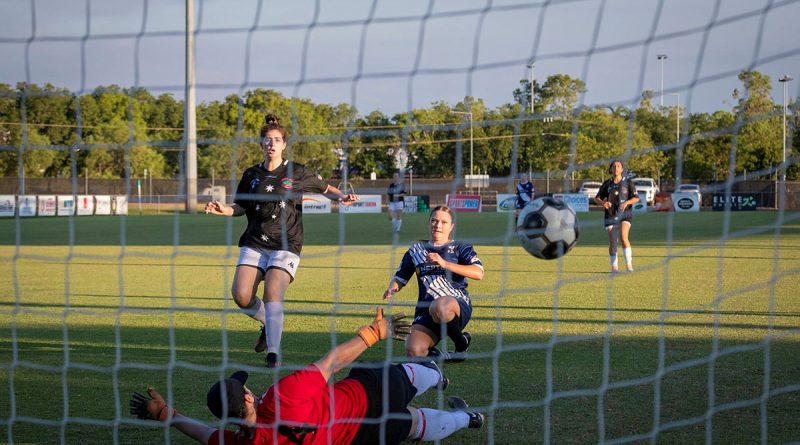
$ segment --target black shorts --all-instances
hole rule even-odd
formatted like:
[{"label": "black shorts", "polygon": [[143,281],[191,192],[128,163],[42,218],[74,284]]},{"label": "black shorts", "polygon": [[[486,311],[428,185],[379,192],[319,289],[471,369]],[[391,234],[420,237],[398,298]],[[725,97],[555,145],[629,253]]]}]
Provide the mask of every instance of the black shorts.
[{"label": "black shorts", "polygon": [[612,226],[621,224],[623,222],[627,222],[630,224],[632,223],[633,213],[631,209],[627,209],[621,213],[613,213],[606,211],[604,218],[604,227],[607,229]]},{"label": "black shorts", "polygon": [[[352,442],[354,444],[374,444],[381,443],[381,436],[384,444],[396,444],[406,439],[410,432],[412,421],[407,406],[416,395],[417,391],[409,379],[401,364],[397,364],[386,366],[381,363],[358,363],[350,372],[348,377],[359,381],[363,386],[367,395],[367,407],[364,418]],[[381,420],[386,403],[388,408],[388,416],[385,420]],[[386,388],[384,388],[384,377],[388,377]]]},{"label": "black shorts", "polygon": [[[435,322],[429,312],[427,307],[422,308],[418,308],[412,325],[420,325],[430,330],[434,335],[434,344],[438,344],[441,338],[442,329],[447,330],[441,324]],[[459,327],[462,332],[471,319],[472,309],[471,305],[461,298],[455,298],[459,305],[460,309],[460,315],[456,317],[459,323]]]}]

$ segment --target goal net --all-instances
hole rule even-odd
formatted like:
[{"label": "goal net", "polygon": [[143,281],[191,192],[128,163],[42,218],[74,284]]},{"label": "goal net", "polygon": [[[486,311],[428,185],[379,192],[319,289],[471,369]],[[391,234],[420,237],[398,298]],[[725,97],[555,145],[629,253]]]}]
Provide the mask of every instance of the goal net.
[{"label": "goal net", "polygon": [[[468,279],[472,313],[465,329],[473,338],[464,363],[440,363],[451,385],[422,395],[411,405],[448,410],[447,396],[459,395],[487,419],[482,429],[459,431],[443,442],[515,444],[544,443],[786,443],[799,441],[800,358],[800,256],[797,105],[800,53],[794,26],[800,16],[800,1],[721,2],[570,0],[471,2],[338,2],[194,1],[195,86],[185,85],[185,2],[70,2],[19,0],[0,4],[0,367],[0,441],[11,443],[188,443],[192,441],[170,425],[135,418],[129,411],[130,394],[154,386],[177,411],[215,429],[226,427],[205,408],[208,387],[237,370],[249,371],[248,387],[259,395],[279,378],[312,363],[371,321],[377,307],[413,315],[418,295],[414,279],[389,302],[381,297],[411,244],[430,238],[429,209],[446,203],[453,209],[454,239],[472,244],[486,271],[482,280]],[[333,195],[307,194],[303,200],[304,243],[297,275],[285,293],[279,368],[265,368],[265,354],[252,351],[262,325],[242,312],[231,296],[245,219],[183,212],[197,170],[198,208],[215,199],[230,204],[245,169],[264,160],[259,131],[268,112],[279,117],[288,133],[284,157],[305,165],[343,192],[362,195],[354,206],[341,206]],[[520,247],[515,216],[518,183],[532,182],[534,196],[559,198],[577,212],[580,239],[570,252],[554,261],[539,260]],[[609,237],[597,193],[618,193],[611,183],[614,161],[623,164],[622,178],[636,188],[627,240]],[[360,361],[389,363],[407,360],[403,342],[383,342],[361,355]],[[387,190],[398,180],[407,192],[400,223],[387,221]],[[197,136],[184,133],[186,91],[196,90]],[[196,166],[187,164],[187,147],[196,142]],[[452,351],[453,342],[445,337],[438,348]]]}]

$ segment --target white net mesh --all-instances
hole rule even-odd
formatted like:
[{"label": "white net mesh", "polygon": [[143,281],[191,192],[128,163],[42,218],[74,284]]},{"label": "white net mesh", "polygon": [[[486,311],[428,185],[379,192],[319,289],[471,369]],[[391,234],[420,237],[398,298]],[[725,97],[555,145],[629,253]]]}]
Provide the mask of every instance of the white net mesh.
[{"label": "white net mesh", "polygon": [[[289,156],[318,170],[332,184],[365,195],[384,195],[392,172],[403,167],[408,193],[420,197],[419,213],[406,212],[400,234],[394,234],[384,215],[307,214],[302,266],[286,296],[282,370],[265,369],[263,356],[251,352],[258,328],[229,298],[243,219],[181,214],[185,192],[183,156],[184,6],[182,2],[65,2],[29,0],[0,4],[0,167],[0,207],[19,198],[11,217],[0,219],[0,376],[0,434],[7,443],[113,443],[189,441],[176,430],[133,418],[128,411],[129,394],[153,385],[182,413],[218,427],[204,405],[209,384],[237,369],[249,370],[253,391],[264,391],[277,377],[316,360],[367,321],[408,245],[427,236],[427,209],[454,194],[482,197],[482,213],[456,213],[456,238],[473,243],[486,268],[485,280],[471,282],[473,343],[466,363],[443,365],[452,386],[422,396],[414,405],[445,408],[447,395],[458,394],[488,418],[483,430],[462,430],[449,440],[470,443],[783,443],[800,441],[796,412],[800,400],[799,255],[796,120],[800,48],[794,35],[800,1],[694,2],[671,1],[413,2],[196,2],[199,201],[231,194],[245,168],[261,160],[257,136],[265,111],[280,115],[289,130]],[[631,227],[635,274],[609,275],[608,243],[599,209],[579,213],[582,235],[575,249],[559,261],[538,261],[519,248],[512,212],[503,212],[520,173],[530,173],[538,195],[554,194],[583,203],[575,192],[586,181],[603,182],[614,158],[668,192],[685,183],[700,183],[700,212],[640,212]],[[51,196],[53,213],[61,211],[56,195],[74,196],[73,211],[83,196],[127,196],[128,216],[24,217],[24,197]],[[368,350],[363,360],[403,360],[400,342]],[[390,309],[412,313],[417,291],[411,286],[396,297]],[[652,195],[650,206],[679,208],[683,195]]]}]

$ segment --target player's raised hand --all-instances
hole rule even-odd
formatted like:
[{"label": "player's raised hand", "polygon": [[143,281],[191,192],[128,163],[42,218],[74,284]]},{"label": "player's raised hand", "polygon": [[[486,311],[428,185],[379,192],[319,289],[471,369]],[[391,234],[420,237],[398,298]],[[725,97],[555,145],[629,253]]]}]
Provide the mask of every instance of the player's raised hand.
[{"label": "player's raised hand", "polygon": [[410,331],[410,323],[406,321],[402,321],[406,315],[402,313],[394,314],[388,319],[384,318],[384,314],[383,309],[379,307],[376,311],[376,315],[371,325],[363,326],[358,330],[358,334],[365,343],[369,347],[381,340],[391,337],[398,340],[404,340]]},{"label": "player's raised hand", "polygon": [[204,209],[206,214],[227,215],[226,210],[226,206],[215,200],[210,202],[206,204]]},{"label": "player's raised hand", "polygon": [[396,293],[400,290],[396,287],[394,283],[392,283],[385,291],[383,295],[383,299],[391,299],[394,295]]},{"label": "player's raised hand", "polygon": [[343,195],[339,202],[343,205],[349,205],[356,201],[360,199],[360,196],[356,194],[345,194],[347,195]]},{"label": "player's raised hand", "polygon": [[378,332],[379,339],[384,340],[390,336],[395,339],[400,340],[404,340],[409,333],[410,327],[410,323],[402,320],[406,317],[404,313],[393,314],[389,319],[384,318],[383,308],[378,308],[376,311],[376,315],[371,326]]},{"label": "player's raised hand", "polygon": [[130,413],[141,419],[146,419],[162,421],[166,421],[170,416],[174,418],[176,411],[168,406],[162,396],[153,388],[149,387],[147,390],[149,397],[137,392],[133,392],[130,402]]}]

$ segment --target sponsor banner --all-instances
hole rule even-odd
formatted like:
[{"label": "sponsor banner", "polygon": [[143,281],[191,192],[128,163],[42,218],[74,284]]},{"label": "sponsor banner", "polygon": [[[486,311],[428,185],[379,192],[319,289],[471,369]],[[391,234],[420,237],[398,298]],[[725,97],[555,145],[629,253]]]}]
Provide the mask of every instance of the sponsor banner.
[{"label": "sponsor banner", "polygon": [[20,195],[18,198],[19,216],[23,217],[36,216],[37,212],[37,196],[33,195]]},{"label": "sponsor banner", "polygon": [[76,198],[76,214],[80,216],[90,215],[94,215],[94,210],[95,204],[94,197],[90,195],[77,195]]},{"label": "sponsor banner", "polygon": [[0,195],[0,217],[12,217],[15,215],[16,203],[16,195]]},{"label": "sponsor banner", "polygon": [[404,198],[404,207],[403,211],[406,213],[416,213],[418,210],[418,196],[412,196],[406,195]]},{"label": "sponsor banner", "polygon": [[381,209],[382,203],[381,199],[382,195],[361,195],[359,200],[348,205],[339,204],[338,208],[340,213],[381,213]]},{"label": "sponsor banner", "polygon": [[677,192],[671,194],[671,198],[673,205],[673,210],[676,212],[697,212],[700,210],[700,206],[697,200],[697,195],[694,193]]},{"label": "sponsor banner", "polygon": [[95,215],[112,215],[111,202],[111,197],[107,195],[96,195],[95,198]]},{"label": "sponsor banner", "polygon": [[497,194],[497,212],[515,212],[516,198],[516,194]]},{"label": "sponsor banner", "polygon": [[480,212],[481,210],[482,200],[480,195],[454,195],[446,194],[446,205],[456,212]]},{"label": "sponsor banner", "polygon": [[303,203],[302,207],[304,213],[331,213],[331,200],[325,196],[320,194],[303,194]]},{"label": "sponsor banner", "polygon": [[58,203],[57,212],[57,216],[70,216],[75,214],[75,197],[71,195],[58,195],[57,198],[57,205]]},{"label": "sponsor banner", "polygon": [[712,197],[712,209],[715,211],[723,211],[727,210],[736,211],[755,211],[759,204],[758,199],[758,195],[754,193],[733,193],[728,197],[723,193],[714,193]]},{"label": "sponsor banner", "polygon": [[38,216],[56,216],[56,196],[52,195],[38,195]]},{"label": "sponsor banner", "polygon": [[115,215],[128,215],[128,197],[123,195],[114,196],[112,202],[112,209]]},{"label": "sponsor banner", "polygon": [[552,194],[553,198],[562,200],[563,201],[576,212],[589,212],[589,205],[588,196],[582,193],[576,193],[574,194]]},{"label": "sponsor banner", "polygon": [[639,194],[638,192],[639,201],[633,205],[633,212],[636,213],[642,213],[647,211],[648,209],[647,205],[646,192],[640,192]]}]

